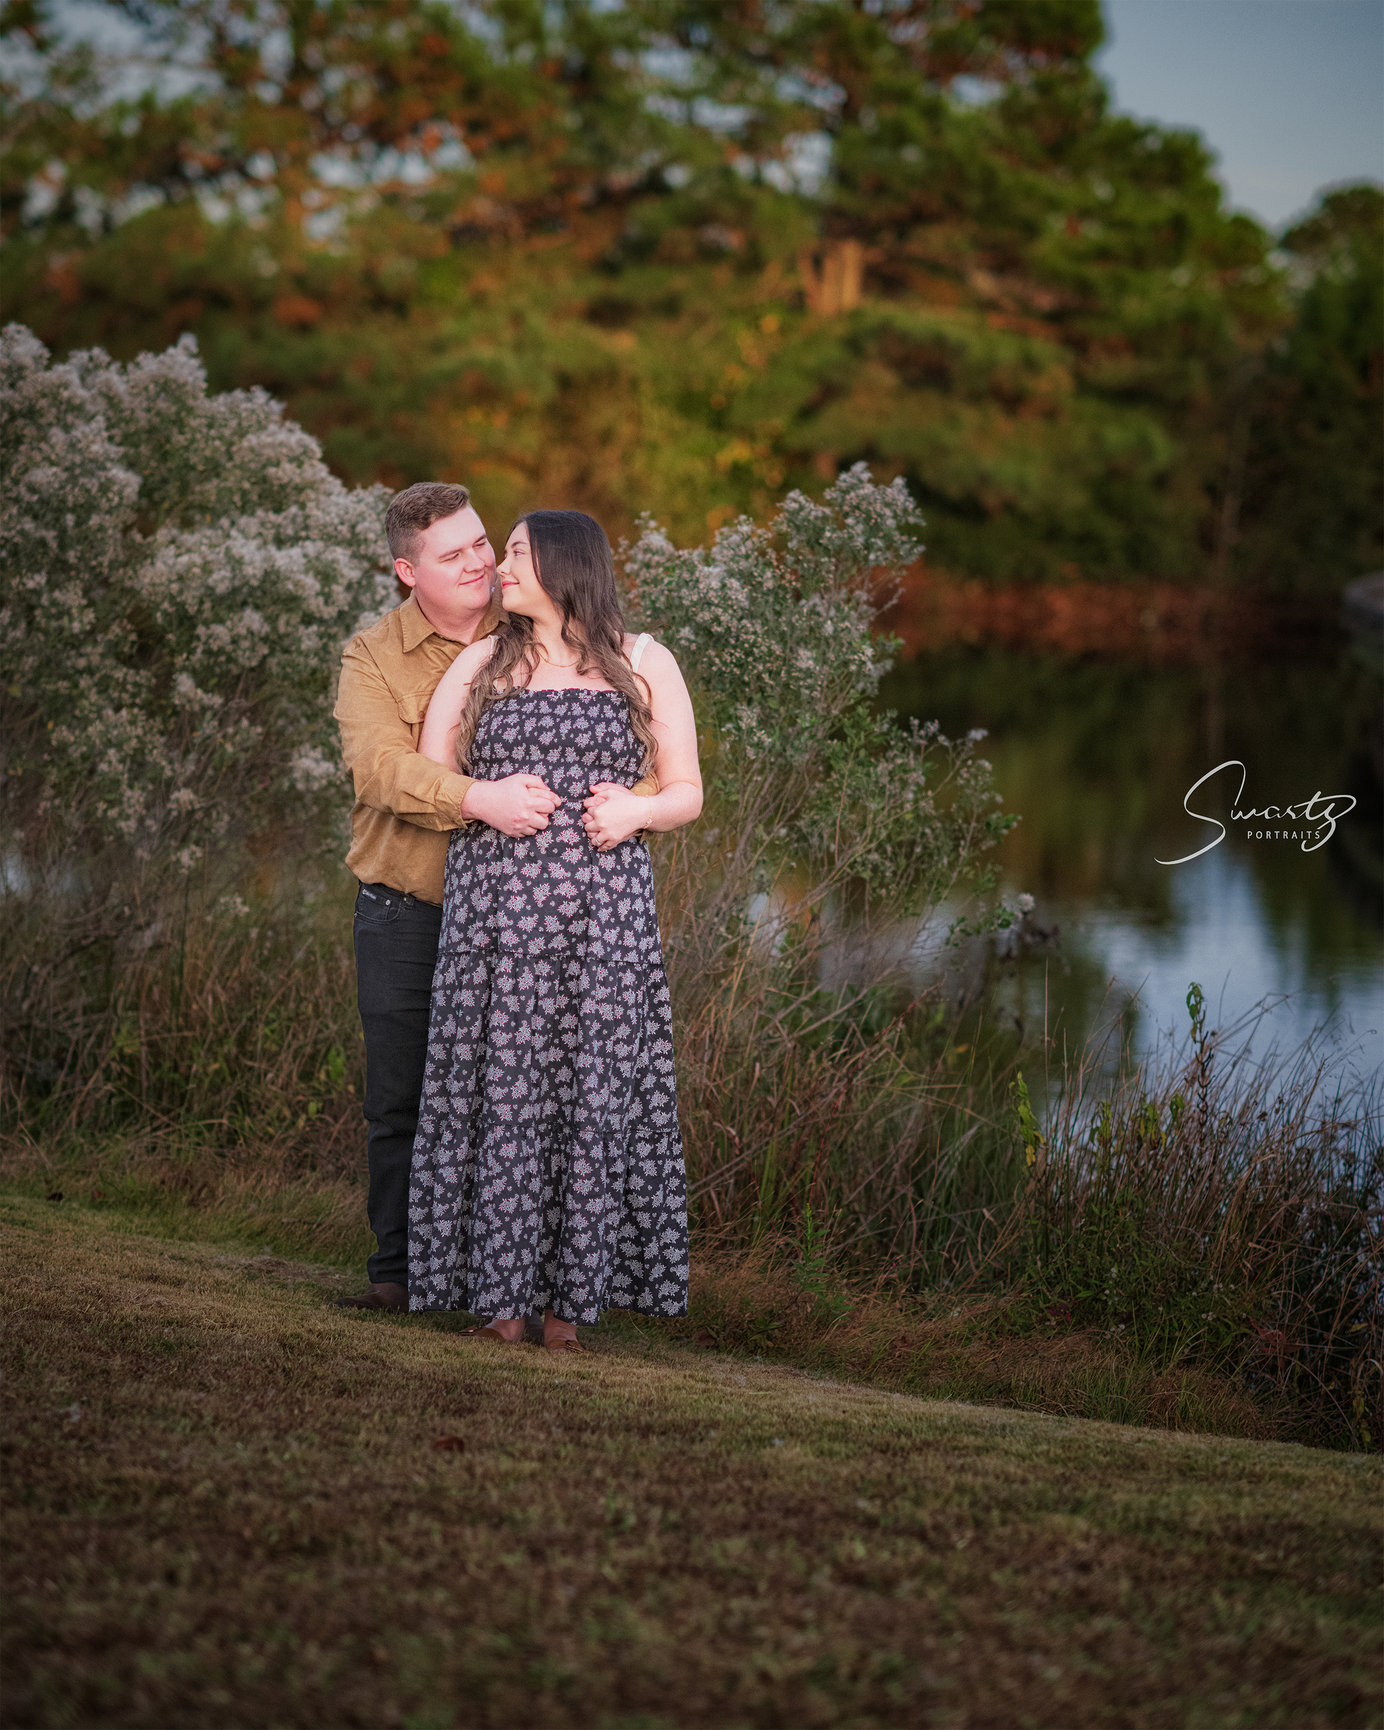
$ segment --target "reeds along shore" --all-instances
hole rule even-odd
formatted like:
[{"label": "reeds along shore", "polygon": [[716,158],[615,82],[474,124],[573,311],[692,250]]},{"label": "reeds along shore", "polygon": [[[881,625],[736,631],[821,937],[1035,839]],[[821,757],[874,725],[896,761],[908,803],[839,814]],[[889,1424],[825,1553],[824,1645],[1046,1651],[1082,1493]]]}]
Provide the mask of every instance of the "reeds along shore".
[{"label": "reeds along shore", "polygon": [[[706,858],[675,846],[660,859],[675,1001],[689,1184],[698,1249],[689,1336],[899,1386],[1107,1417],[1367,1449],[1380,1444],[1380,1140],[1378,1099],[1311,1052],[1254,1068],[1206,1024],[1194,989],[1187,1047],[1156,1066],[1128,1068],[1113,1087],[1095,1055],[961,1051],[930,1003],[905,1004],[886,988],[830,995],[816,985],[820,922],[809,904],[776,944],[750,925],[732,942],[703,897],[695,920],[684,895]],[[180,1233],[250,1237],[281,1253],[351,1260],[365,1248],[360,1054],[345,891],[289,913],[206,908],[135,952],[56,930],[9,930],[2,988],[9,1009],[3,1103],[6,1180],[64,1202],[134,1209]],[[1049,1106],[1039,1121],[1024,1077],[1046,1061]]]}]

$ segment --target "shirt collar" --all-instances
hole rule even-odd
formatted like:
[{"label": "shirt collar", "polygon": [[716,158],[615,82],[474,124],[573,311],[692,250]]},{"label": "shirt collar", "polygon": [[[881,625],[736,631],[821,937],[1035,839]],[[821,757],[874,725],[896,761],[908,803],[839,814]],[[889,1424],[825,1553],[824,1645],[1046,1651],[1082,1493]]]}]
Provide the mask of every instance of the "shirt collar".
[{"label": "shirt collar", "polygon": [[410,652],[436,632],[420,607],[414,594],[410,593],[399,609],[399,617],[403,648],[406,653]]},{"label": "shirt collar", "polygon": [[[407,654],[433,635],[439,636],[419,605],[415,593],[411,592],[398,609],[403,650]],[[498,597],[493,597],[477,631],[476,638],[488,635],[494,630],[501,617],[501,609]]]}]

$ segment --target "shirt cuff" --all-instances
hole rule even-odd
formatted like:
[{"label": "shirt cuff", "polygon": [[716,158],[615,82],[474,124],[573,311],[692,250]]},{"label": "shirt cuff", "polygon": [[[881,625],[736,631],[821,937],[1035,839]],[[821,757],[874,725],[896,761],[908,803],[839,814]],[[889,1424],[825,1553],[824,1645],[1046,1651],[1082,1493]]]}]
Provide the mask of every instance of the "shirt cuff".
[{"label": "shirt cuff", "polygon": [[461,812],[461,807],[468,792],[475,782],[475,778],[452,772],[447,772],[437,790],[436,804],[439,815],[449,820],[448,826],[455,828],[466,828],[474,819],[465,818]]}]

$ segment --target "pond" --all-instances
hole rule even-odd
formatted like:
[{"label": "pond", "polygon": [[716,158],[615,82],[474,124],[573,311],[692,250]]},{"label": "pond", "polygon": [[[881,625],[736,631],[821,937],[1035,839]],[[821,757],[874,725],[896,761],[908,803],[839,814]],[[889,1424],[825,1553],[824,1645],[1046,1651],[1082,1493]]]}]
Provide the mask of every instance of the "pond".
[{"label": "pond", "polygon": [[[1004,898],[1032,894],[1031,940],[1016,944],[1013,934],[972,941],[945,969],[959,1002],[984,999],[989,1014],[1031,1036],[1043,1031],[1080,1045],[1098,1027],[1118,1028],[1138,1052],[1187,1027],[1186,992],[1194,979],[1205,989],[1209,1026],[1225,1030],[1263,1008],[1250,1039],[1255,1056],[1292,1050],[1314,1033],[1345,1051],[1357,1071],[1378,1073],[1384,1053],[1384,977],[1381,973],[1384,885],[1380,646],[1343,635],[1304,641],[1249,660],[1208,654],[1194,664],[1152,665],[1130,658],[1080,658],[1010,647],[962,646],[923,655],[893,672],[881,700],[904,716],[938,720],[951,737],[980,726],[1006,808],[1023,816],[997,852]],[[1314,794],[1350,796],[1356,804],[1321,845],[1312,846],[1323,825],[1272,819],[1232,821],[1229,811],[1300,805]],[[1226,825],[1224,839],[1192,859],[1218,832],[1187,814],[1182,803],[1195,782],[1227,761],[1245,765],[1242,795],[1237,767],[1222,770],[1190,797],[1191,808]],[[938,951],[924,939],[915,948],[916,971],[936,975]]]}]

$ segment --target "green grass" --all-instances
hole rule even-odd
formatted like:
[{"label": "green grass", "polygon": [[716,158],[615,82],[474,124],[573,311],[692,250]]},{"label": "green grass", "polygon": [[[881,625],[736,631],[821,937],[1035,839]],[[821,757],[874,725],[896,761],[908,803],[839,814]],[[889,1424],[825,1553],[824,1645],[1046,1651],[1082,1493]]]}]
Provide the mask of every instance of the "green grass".
[{"label": "green grass", "polygon": [[597,1330],[583,1359],[475,1345],[452,1318],[367,1317],[334,1310],[328,1301],[352,1276],[236,1246],[151,1237],[115,1214],[13,1196],[3,1201],[9,1386],[6,1725],[250,1730],[268,1726],[648,1730],[677,1726],[1163,1727],[1377,1725],[1377,1465],[1373,1458],[923,1400],[690,1349],[652,1326]]},{"label": "green grass", "polygon": [[[794,1261],[794,1245],[766,1238],[753,1251],[694,1244],[688,1317],[661,1328],[662,1337],[918,1396],[996,1404],[1057,1414],[1257,1439],[1283,1439],[1292,1414],[1281,1400],[1248,1391],[1237,1378],[1185,1363],[1172,1367],[1103,1330],[1032,1326],[1004,1297],[917,1299],[889,1288],[846,1287],[831,1273]],[[4,1189],[15,1198],[60,1195],[64,1209],[85,1208],[151,1236],[175,1240],[250,1244],[257,1252],[334,1267],[362,1267],[373,1241],[363,1227],[360,1178],[293,1169],[264,1155],[218,1171],[204,1149],[188,1149],[188,1165],[199,1181],[184,1185],[176,1148],[72,1142],[64,1157],[23,1161],[7,1148]],[[636,1320],[610,1315],[605,1335],[636,1341],[647,1333]]]}]

